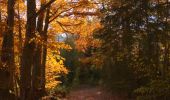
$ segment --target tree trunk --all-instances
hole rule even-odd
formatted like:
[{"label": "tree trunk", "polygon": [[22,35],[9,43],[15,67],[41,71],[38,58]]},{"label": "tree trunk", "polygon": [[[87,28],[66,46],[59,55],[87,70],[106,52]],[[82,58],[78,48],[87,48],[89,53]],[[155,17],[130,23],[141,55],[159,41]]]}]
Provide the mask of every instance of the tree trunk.
[{"label": "tree trunk", "polygon": [[43,33],[42,37],[43,35],[44,41],[46,44],[43,45],[43,49],[42,53],[43,51],[42,56],[42,66],[41,64],[42,68],[42,79],[41,82],[42,80],[41,84],[42,82],[41,87],[43,92],[46,93],[45,90],[45,85],[46,81],[45,76],[46,62],[47,52],[47,40],[48,36],[47,36],[49,24],[49,18],[50,8],[51,7],[47,8],[46,16],[44,29]]},{"label": "tree trunk", "polygon": [[35,36],[36,20],[36,4],[35,0],[27,0],[27,17],[26,34],[25,41],[22,54],[21,63],[21,69],[20,74],[21,72],[21,78],[19,79],[21,79],[20,83],[21,81],[20,94],[21,100],[32,100],[31,89],[32,84],[30,83],[32,83],[31,76],[32,73],[31,72],[33,64],[33,58],[35,47],[35,43],[34,39],[32,42],[31,39],[33,39]]},{"label": "tree trunk", "polygon": [[13,31],[14,27],[14,10],[15,0],[8,0],[7,11],[8,16],[7,19],[7,24],[6,31],[3,37],[2,50],[2,54],[1,58],[2,64],[1,72],[2,70],[0,77],[1,75],[0,80],[1,84],[0,91],[0,97],[1,97],[0,99],[7,100],[9,99],[11,95],[10,90],[13,91],[14,85],[14,74],[15,70],[14,57],[14,35]]},{"label": "tree trunk", "polygon": [[[32,81],[33,79],[32,84],[32,89],[34,97],[35,100],[37,100],[42,96],[41,89],[42,91],[40,84],[41,86],[41,68],[42,70],[41,65],[42,60],[41,62],[42,56],[42,43],[37,43],[36,46],[36,48],[34,56],[34,61],[33,70],[33,74]],[[38,35],[40,35],[42,38],[43,21],[44,21],[44,11],[43,11],[39,14],[38,19],[37,26],[36,31],[37,29]],[[40,10],[44,5],[44,0],[41,0],[41,6]]]},{"label": "tree trunk", "polygon": [[[21,66],[21,59],[22,55],[21,57],[22,53],[22,39],[23,41],[22,36],[22,30],[21,23],[20,10],[20,2],[18,1],[17,9],[18,17],[17,15],[18,23],[18,37],[19,41],[18,42],[19,50],[19,54],[17,55],[19,59],[18,58],[19,66]],[[16,84],[15,89],[16,95],[19,96],[19,91],[18,84],[20,88],[20,85],[19,74],[16,74],[15,77],[15,86]]]},{"label": "tree trunk", "polygon": [[[43,96],[44,94],[45,96],[45,88],[42,88],[42,84],[45,84],[43,80],[45,76],[42,74],[45,73],[45,68],[46,67],[42,66],[45,62],[46,60],[47,59],[43,60],[44,57],[43,44],[46,40],[44,38],[44,32],[43,27],[44,17],[45,11],[43,11],[39,14],[38,18],[37,27],[37,31],[39,34],[42,40],[41,43],[36,44],[36,49],[34,57],[34,62],[35,60],[33,68],[33,87],[32,87],[33,89],[34,99],[37,100]],[[40,9],[44,7],[45,1],[46,0],[41,0],[41,7]],[[45,34],[47,33],[48,25],[47,26],[48,22],[47,24],[46,22],[44,27],[47,27],[45,33]],[[49,12],[48,15],[49,17]],[[46,54],[45,55],[46,57]]]},{"label": "tree trunk", "polygon": [[[34,95],[35,99],[39,99],[41,97],[46,94],[45,87],[45,67],[46,63],[47,47],[47,32],[49,24],[49,12],[50,8],[47,8],[45,21],[44,30],[43,27],[44,14],[45,14],[44,12],[40,13],[37,25],[37,30],[43,41],[41,41],[45,44],[37,44],[37,46],[36,51],[34,56],[35,59],[33,71],[34,75],[33,73],[33,84],[34,82],[33,87]],[[43,7],[43,6],[44,5],[40,6]]]},{"label": "tree trunk", "polygon": [[21,23],[20,12],[20,8],[19,10],[20,6],[20,3],[18,1],[18,18],[17,16],[18,20],[18,31],[19,45],[19,51],[20,53],[19,56],[21,60],[22,48],[22,30]]},{"label": "tree trunk", "polygon": [[[2,32],[3,34],[3,29],[2,18],[1,9],[1,5],[0,7],[0,47],[1,48],[2,48],[2,45],[3,35]],[[0,51],[0,56],[2,52],[0,48]],[[1,60],[0,59],[0,64],[1,64]],[[3,65],[0,65],[1,66]]]},{"label": "tree trunk", "polygon": [[2,33],[3,27],[2,29],[2,24],[1,11],[1,6],[0,8],[0,49],[1,47],[2,40],[1,37],[2,39],[2,35],[3,31]]}]

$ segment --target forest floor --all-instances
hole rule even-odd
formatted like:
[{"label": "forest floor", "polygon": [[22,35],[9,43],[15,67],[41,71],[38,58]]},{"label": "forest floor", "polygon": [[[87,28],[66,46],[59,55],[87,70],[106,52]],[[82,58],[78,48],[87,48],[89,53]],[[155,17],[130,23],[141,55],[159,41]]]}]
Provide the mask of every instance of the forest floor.
[{"label": "forest floor", "polygon": [[75,89],[74,89],[71,91],[70,92],[65,99],[61,99],[64,100],[125,100],[127,99],[122,96],[118,96],[111,93],[107,91],[106,91],[99,87],[85,86],[80,86],[78,87]]}]

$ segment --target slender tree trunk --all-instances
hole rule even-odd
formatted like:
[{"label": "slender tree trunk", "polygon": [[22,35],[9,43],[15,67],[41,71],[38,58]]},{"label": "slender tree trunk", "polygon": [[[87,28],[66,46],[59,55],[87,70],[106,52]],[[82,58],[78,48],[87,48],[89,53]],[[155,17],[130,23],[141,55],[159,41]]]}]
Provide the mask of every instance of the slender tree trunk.
[{"label": "slender tree trunk", "polygon": [[[32,81],[33,79],[32,84],[32,89],[34,97],[35,100],[37,100],[42,96],[41,89],[42,91],[41,86],[41,68],[42,70],[41,65],[42,60],[41,62],[42,56],[42,43],[37,43],[36,46],[36,48],[34,56],[34,61],[33,70],[33,74]],[[39,14],[38,19],[37,26],[36,31],[37,29],[38,35],[40,35],[42,37],[43,24],[44,18],[44,11],[43,11]],[[41,0],[41,9],[44,5],[44,0]]]},{"label": "slender tree trunk", "polygon": [[[20,3],[18,0],[17,9],[18,17],[17,15],[18,23],[18,35],[19,43],[18,41],[19,46],[18,44],[19,48],[19,54],[17,55],[18,57],[19,66],[21,66],[21,62],[22,48],[22,30],[21,23],[20,10]],[[16,87],[15,85],[16,91],[15,89],[17,96],[19,96],[19,91],[18,84],[20,88],[20,85],[19,76],[17,73],[15,76],[15,83]]]},{"label": "slender tree trunk", "polygon": [[19,36],[18,34],[19,42],[19,49],[20,53],[19,56],[21,59],[22,49],[22,30],[21,23],[20,12],[19,8],[20,10],[20,3],[18,1],[18,18],[17,16],[18,20],[18,28]]},{"label": "slender tree trunk", "polygon": [[45,85],[46,81],[45,76],[46,62],[47,52],[47,41],[48,35],[46,34],[48,34],[49,20],[50,16],[49,18],[50,8],[51,7],[47,8],[46,16],[45,20],[45,24],[43,33],[42,37],[43,36],[45,44],[43,45],[43,49],[42,53],[43,51],[42,56],[42,66],[41,64],[42,68],[42,79],[41,82],[42,80],[41,84],[42,82],[41,87],[43,92],[46,93],[45,89]]},{"label": "slender tree trunk", "polygon": [[[34,95],[34,99],[36,100],[42,97],[45,93],[43,88],[41,88],[41,86],[43,83],[42,84],[43,80],[42,82],[44,76],[42,74],[45,69],[46,68],[41,65],[45,62],[43,59],[44,52],[43,51],[43,45],[44,41],[45,41],[43,37],[44,37],[43,34],[44,36],[43,26],[45,11],[43,11],[39,14],[38,18],[37,27],[37,31],[39,34],[42,40],[42,43],[40,43],[36,44],[36,48],[34,58],[35,63],[34,61],[33,72],[33,88],[32,86],[33,90],[32,88]],[[45,1],[46,0],[41,0],[41,7],[40,9],[44,7]],[[44,25],[45,28],[48,23],[45,23],[45,27]]]},{"label": "slender tree trunk", "polygon": [[20,74],[21,72],[21,78],[19,79],[21,79],[20,83],[21,81],[20,94],[21,100],[32,100],[31,89],[32,84],[30,83],[32,83],[31,76],[32,73],[31,72],[33,64],[33,58],[35,46],[35,44],[34,39],[32,42],[31,39],[33,39],[35,36],[36,20],[36,1],[34,0],[27,0],[27,17],[26,34],[25,41],[22,54],[21,65],[21,69]]},{"label": "slender tree trunk", "polygon": [[[39,99],[41,97],[46,94],[45,87],[45,67],[46,63],[47,47],[47,34],[49,23],[49,12],[50,8],[47,8],[46,12],[45,23],[44,28],[43,25],[44,16],[45,12],[42,12],[39,16],[37,26],[37,30],[43,41],[42,42],[44,43],[37,44],[36,51],[34,57],[35,60],[33,69],[33,84],[34,82],[33,87],[34,95],[35,99]],[[43,6],[44,5],[40,6],[43,7]]]},{"label": "slender tree trunk", "polygon": [[[15,70],[14,57],[14,35],[13,31],[14,27],[14,10],[15,0],[8,0],[7,11],[8,16],[7,19],[7,23],[6,32],[4,33],[2,47],[2,54],[1,59],[3,68],[1,69],[2,71],[0,80],[3,84],[3,87],[1,87],[1,92],[2,94],[1,97],[4,99],[2,100],[8,100],[10,97],[11,96],[9,91],[12,90],[13,92],[14,86],[14,74]],[[4,79],[4,78],[6,78],[5,82]],[[2,95],[4,96],[3,98],[2,96]]]},{"label": "slender tree trunk", "polygon": [[[3,27],[2,22],[2,18],[1,9],[1,5],[0,7],[0,48],[3,48],[2,47],[2,39],[3,41],[2,37],[3,39],[3,33],[2,35],[3,31],[3,29],[2,25]],[[1,54],[1,49],[0,50],[0,56]],[[0,64],[1,64],[1,60],[0,59]],[[3,65],[0,65],[1,66]]]},{"label": "slender tree trunk", "polygon": [[1,41],[2,36],[2,32],[3,28],[2,29],[2,24],[1,11],[1,6],[0,9],[0,49],[1,47],[2,39]]}]

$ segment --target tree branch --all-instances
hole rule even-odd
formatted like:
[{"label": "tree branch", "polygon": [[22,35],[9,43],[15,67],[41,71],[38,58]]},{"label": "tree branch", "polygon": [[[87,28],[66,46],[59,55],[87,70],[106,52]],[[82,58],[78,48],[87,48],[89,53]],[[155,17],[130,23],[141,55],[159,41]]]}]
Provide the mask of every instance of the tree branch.
[{"label": "tree branch", "polygon": [[40,9],[36,14],[36,17],[43,11],[47,8],[54,2],[55,2],[55,0],[51,0],[41,8]]},{"label": "tree branch", "polygon": [[76,5],[76,6],[66,9],[62,11],[50,20],[49,23],[50,23],[58,17],[63,13],[69,11],[74,8],[81,6],[82,5]]}]

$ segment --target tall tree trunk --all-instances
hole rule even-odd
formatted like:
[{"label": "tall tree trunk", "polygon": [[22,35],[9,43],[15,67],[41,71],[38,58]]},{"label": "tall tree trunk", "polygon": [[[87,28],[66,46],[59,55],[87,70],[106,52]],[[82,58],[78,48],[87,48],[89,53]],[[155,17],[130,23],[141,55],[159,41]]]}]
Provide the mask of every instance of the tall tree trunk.
[{"label": "tall tree trunk", "polygon": [[1,45],[2,41],[1,43],[2,39],[1,40],[2,37],[2,31],[3,27],[2,29],[2,24],[1,11],[1,6],[0,9],[0,47],[1,49]]},{"label": "tall tree trunk", "polygon": [[[41,84],[42,80],[41,82],[42,78],[42,73],[43,69],[41,65],[42,65],[43,61],[42,63],[42,57],[43,53],[42,50],[43,44],[41,44],[44,42],[42,41],[41,41],[42,43],[37,43],[36,46],[36,48],[34,58],[33,73],[33,79],[32,84],[33,82],[33,86],[32,88],[34,96],[34,99],[37,100],[42,97],[44,93],[43,92],[41,86],[42,82]],[[44,40],[42,39],[43,37],[42,38],[43,32],[43,26],[45,11],[41,11],[43,12],[39,13],[37,25],[37,28],[36,29],[42,40]],[[45,4],[45,0],[41,0],[41,5],[40,9],[42,9],[43,8]]]},{"label": "tall tree trunk", "polygon": [[[4,100],[8,100],[10,97],[10,92],[8,91],[12,90],[13,92],[14,82],[14,74],[15,70],[14,57],[14,35],[13,31],[14,27],[14,10],[15,0],[8,0],[7,11],[8,16],[7,19],[7,23],[6,32],[4,33],[2,47],[2,57],[1,55],[2,67],[4,67],[0,70],[2,70],[0,81],[1,82],[3,83],[3,87],[0,87],[2,91],[1,90],[2,95],[1,96],[3,95],[3,91],[6,97],[4,98],[2,97],[1,99],[3,98],[3,99]],[[4,82],[4,78],[6,79]]]},{"label": "tall tree trunk", "polygon": [[[42,56],[42,43],[38,43],[37,42],[36,47],[34,58],[33,73],[33,78],[32,76],[33,80],[32,82],[33,86],[32,89],[33,91],[34,99],[37,100],[42,96],[41,89],[41,85],[40,87],[41,83],[41,68],[42,70],[41,65],[42,60],[41,62]],[[36,31],[37,29],[38,35],[40,35],[42,38],[43,21],[44,21],[44,11],[43,11],[39,14],[38,18],[37,27]],[[41,8],[43,7],[44,3],[43,1],[45,0],[41,0]]]},{"label": "tall tree trunk", "polygon": [[31,76],[32,73],[31,72],[33,64],[33,58],[35,47],[35,43],[34,39],[32,42],[31,39],[33,39],[35,37],[36,21],[36,1],[34,0],[27,0],[27,17],[26,34],[25,41],[22,54],[21,65],[21,72],[20,70],[21,75],[21,79],[20,83],[21,81],[20,94],[21,100],[32,100],[31,89],[32,84],[30,83],[32,83]]},{"label": "tall tree trunk", "polygon": [[[36,47],[36,49],[34,57],[35,60],[33,69],[33,84],[34,82],[33,87],[34,96],[35,98],[33,99],[38,99],[44,95],[45,95],[46,91],[45,93],[45,72],[46,56],[46,51],[47,53],[46,49],[47,49],[46,45],[41,44],[43,43],[38,43]],[[45,11],[42,11],[39,16],[38,19],[37,26],[37,30],[42,39],[42,42],[46,44],[47,42],[47,33],[49,21],[49,8],[48,6],[46,13],[45,24],[43,28],[43,24]],[[45,3],[45,0],[41,0],[41,8],[43,8]]]},{"label": "tall tree trunk", "polygon": [[41,64],[42,68],[42,80],[41,84],[42,82],[41,87],[43,92],[45,93],[45,85],[46,81],[45,76],[46,62],[47,52],[47,42],[48,34],[47,36],[49,24],[49,17],[50,19],[49,15],[50,11],[50,7],[48,8],[47,9],[45,21],[45,24],[43,34],[42,36],[44,40],[45,44],[43,45],[42,58],[42,66]]},{"label": "tall tree trunk", "polygon": [[[17,15],[18,23],[18,37],[19,41],[18,42],[19,46],[18,44],[19,48],[19,54],[17,55],[18,57],[19,66],[21,66],[21,62],[22,48],[22,30],[21,23],[20,10],[20,3],[18,0],[17,9],[18,17]],[[18,84],[20,88],[19,75],[20,74],[16,74],[15,77],[15,84],[16,86],[15,87],[16,95],[19,96],[19,91]]]},{"label": "tall tree trunk", "polygon": [[18,9],[17,7],[18,13],[18,18],[17,16],[18,20],[18,32],[19,36],[18,34],[19,42],[19,52],[20,52],[19,56],[21,59],[22,49],[22,30],[21,23],[20,10],[20,2],[18,0]]},{"label": "tall tree trunk", "polygon": [[[2,40],[3,34],[2,36],[3,30],[2,25],[3,27],[2,22],[2,18],[1,9],[1,5],[0,7],[0,48],[3,48],[2,47]],[[0,50],[0,55],[1,53],[1,49]],[[1,63],[1,59],[0,62]],[[2,66],[3,65],[1,65],[1,66]]]}]

